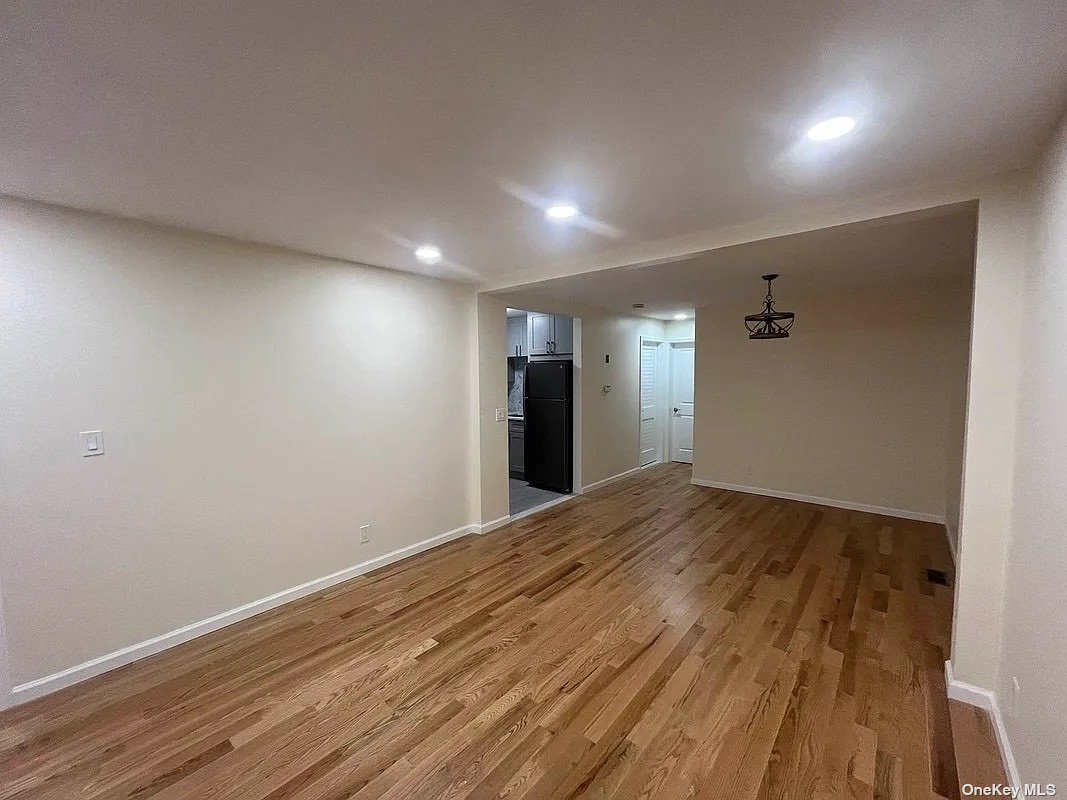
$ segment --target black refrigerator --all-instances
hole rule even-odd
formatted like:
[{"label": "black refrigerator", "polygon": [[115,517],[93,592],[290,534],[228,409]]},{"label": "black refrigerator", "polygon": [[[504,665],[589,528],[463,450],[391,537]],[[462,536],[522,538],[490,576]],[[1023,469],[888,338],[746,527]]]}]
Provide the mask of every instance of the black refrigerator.
[{"label": "black refrigerator", "polygon": [[525,455],[525,479],[530,485],[565,493],[572,492],[572,400],[573,366],[572,361],[531,361],[526,364],[524,387]]}]

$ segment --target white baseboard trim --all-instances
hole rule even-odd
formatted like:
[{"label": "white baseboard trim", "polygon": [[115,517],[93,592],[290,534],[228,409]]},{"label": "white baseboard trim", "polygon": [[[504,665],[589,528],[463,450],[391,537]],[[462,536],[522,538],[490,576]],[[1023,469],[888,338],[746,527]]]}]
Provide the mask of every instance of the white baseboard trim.
[{"label": "white baseboard trim", "polygon": [[489,522],[483,523],[477,526],[479,534],[484,534],[508,524],[511,520],[511,515],[505,515]]},{"label": "white baseboard trim", "polygon": [[166,633],[93,659],[51,675],[14,686],[3,705],[9,707],[22,704],[157,653],[341,583],[371,571],[478,531],[480,525],[468,524],[300,585],[282,591]]},{"label": "white baseboard trim", "polygon": [[[478,533],[487,533],[533,515],[546,511],[554,506],[559,506],[561,502],[566,502],[580,496],[576,491],[570,494],[540,503],[542,504],[518,513],[498,517],[490,522],[473,526]],[[624,473],[592,485],[598,486],[609,481],[613,481],[636,471],[632,469]],[[586,486],[584,491],[588,490],[590,486]]]},{"label": "white baseboard trim", "polygon": [[696,478],[692,478],[691,483],[698,486],[707,487],[797,501],[906,519],[940,524],[945,525],[945,516],[930,514],[903,509],[884,507],[851,501],[775,490],[759,487],[747,486]]},{"label": "white baseboard trim", "polygon": [[949,659],[945,664],[945,676],[948,698],[984,709],[989,712],[996,736],[1006,774],[1011,785],[1021,789],[1022,784],[996,693],[956,679],[953,671],[952,664]]},{"label": "white baseboard trim", "polygon": [[572,493],[544,503],[513,515],[507,515],[488,522],[473,526],[478,533],[485,534],[509,524],[569,501],[579,495]]},{"label": "white baseboard trim", "polygon": [[582,487],[582,493],[588,492],[622,479],[638,472],[642,469],[653,466],[659,462],[654,462],[644,466],[635,467],[601,480],[589,484]]}]

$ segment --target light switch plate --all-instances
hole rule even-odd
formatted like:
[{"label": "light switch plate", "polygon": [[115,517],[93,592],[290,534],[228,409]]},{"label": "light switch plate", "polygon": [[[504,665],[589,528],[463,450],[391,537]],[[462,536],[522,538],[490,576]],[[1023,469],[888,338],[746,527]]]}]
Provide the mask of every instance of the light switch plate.
[{"label": "light switch plate", "polygon": [[105,451],[102,431],[84,431],[79,433],[81,448],[81,453],[83,457],[103,455]]},{"label": "light switch plate", "polygon": [[503,422],[507,420],[507,409],[495,409],[495,418],[496,422]]}]

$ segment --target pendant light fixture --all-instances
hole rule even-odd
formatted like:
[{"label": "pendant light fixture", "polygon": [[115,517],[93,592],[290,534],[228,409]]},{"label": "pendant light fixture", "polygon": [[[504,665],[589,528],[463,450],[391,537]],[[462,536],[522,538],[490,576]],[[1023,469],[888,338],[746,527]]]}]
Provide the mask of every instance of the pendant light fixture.
[{"label": "pendant light fixture", "polygon": [[759,340],[788,338],[790,329],[794,322],[795,314],[791,312],[785,312],[775,311],[773,304],[772,289],[772,282],[780,276],[776,274],[766,274],[761,277],[768,283],[767,294],[764,301],[764,307],[759,313],[745,316],[745,325],[750,334],[749,338]]}]

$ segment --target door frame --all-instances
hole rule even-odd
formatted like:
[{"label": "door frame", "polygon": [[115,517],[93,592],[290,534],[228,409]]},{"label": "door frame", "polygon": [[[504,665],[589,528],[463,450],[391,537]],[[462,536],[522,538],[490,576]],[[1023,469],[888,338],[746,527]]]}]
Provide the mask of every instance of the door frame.
[{"label": "door frame", "polygon": [[[550,312],[538,311],[532,308],[515,306],[507,306],[528,313],[569,315],[571,320],[572,346],[573,352],[570,356],[562,355],[555,360],[571,360],[573,365],[572,406],[572,493],[514,516],[508,513],[498,519],[483,524],[482,534],[508,522],[535,512],[583,493],[582,418],[583,414],[582,381],[583,360],[582,353],[582,319],[577,316],[571,316],[564,312]],[[506,427],[501,442],[503,449],[503,464],[509,464],[508,450],[509,438]],[[503,476],[503,497],[510,502],[509,471],[505,470]],[[507,318],[505,314],[504,323],[504,350],[507,350]],[[505,379],[504,397],[506,409],[506,370],[500,370],[499,375]],[[529,360],[532,354],[527,352],[526,356]]]},{"label": "door frame", "polygon": [[[638,357],[638,374],[637,411],[638,416],[637,437],[637,466],[641,468],[665,462],[669,453],[667,442],[668,426],[666,412],[669,400],[669,357],[665,349],[669,341],[661,336],[650,336],[642,334],[639,338]],[[654,344],[657,349],[657,381],[655,402],[657,409],[656,420],[658,431],[658,445],[655,460],[647,464],[641,465],[641,392],[640,394],[642,354],[646,344]]]},{"label": "door frame", "polygon": [[[682,337],[680,338],[673,338],[666,341],[668,350],[669,372],[666,401],[668,410],[672,407],[672,401],[671,394],[675,369],[675,357],[676,347],[680,345],[688,349],[694,349],[694,433],[693,452],[695,457],[696,442],[695,431],[695,415],[696,405],[695,400],[696,374],[695,349],[696,351],[695,337]],[[667,414],[667,437],[665,458],[668,462],[673,451],[673,426],[671,422],[672,414]]]}]

